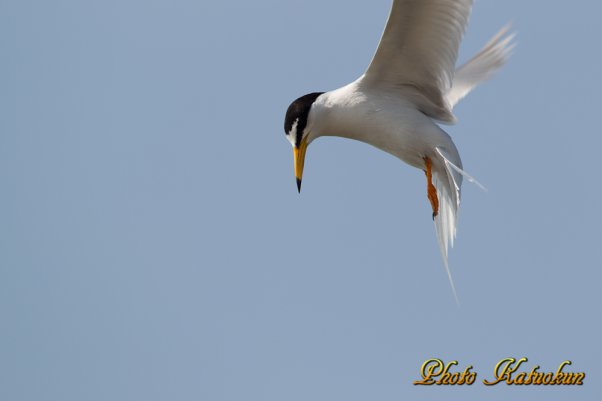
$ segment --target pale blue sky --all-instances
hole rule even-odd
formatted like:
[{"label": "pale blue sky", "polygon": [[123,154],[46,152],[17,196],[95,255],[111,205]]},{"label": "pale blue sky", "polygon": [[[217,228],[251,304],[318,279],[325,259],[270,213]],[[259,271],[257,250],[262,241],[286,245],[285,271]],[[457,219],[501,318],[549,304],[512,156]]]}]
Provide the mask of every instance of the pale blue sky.
[{"label": "pale blue sky", "polygon": [[[465,183],[457,242],[449,258],[462,306],[455,305],[437,247],[422,173],[365,144],[332,138],[318,140],[308,149],[302,195],[296,193],[291,148],[282,131],[284,113],[291,100],[305,93],[336,88],[360,76],[372,57],[389,11],[390,1],[251,1],[207,2],[190,0],[6,1],[0,4],[0,189],[0,401],[156,400],[349,400],[592,400],[602,392],[601,270],[600,157],[602,142],[599,126],[602,60],[600,15],[602,7],[595,2],[476,1],[459,61],[471,56],[502,26],[512,19],[519,44],[509,64],[492,80],[476,90],[457,107],[458,125],[446,128],[460,149],[465,168],[488,188],[487,194]],[[479,381],[491,377],[494,363],[507,356],[526,357],[547,372],[566,359],[574,361],[571,370],[588,373],[584,387],[484,387]],[[471,387],[414,387],[421,363],[432,356],[475,366],[479,382]]]}]

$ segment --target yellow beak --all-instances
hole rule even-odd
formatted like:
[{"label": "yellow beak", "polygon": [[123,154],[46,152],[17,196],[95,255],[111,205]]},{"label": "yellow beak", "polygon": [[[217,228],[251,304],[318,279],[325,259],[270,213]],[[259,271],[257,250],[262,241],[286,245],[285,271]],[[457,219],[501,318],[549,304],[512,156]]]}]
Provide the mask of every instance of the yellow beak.
[{"label": "yellow beak", "polygon": [[307,135],[300,141],[299,147],[295,146],[293,149],[294,157],[294,161],[295,175],[297,183],[298,190],[300,193],[303,172],[305,155],[308,144],[307,139]]}]

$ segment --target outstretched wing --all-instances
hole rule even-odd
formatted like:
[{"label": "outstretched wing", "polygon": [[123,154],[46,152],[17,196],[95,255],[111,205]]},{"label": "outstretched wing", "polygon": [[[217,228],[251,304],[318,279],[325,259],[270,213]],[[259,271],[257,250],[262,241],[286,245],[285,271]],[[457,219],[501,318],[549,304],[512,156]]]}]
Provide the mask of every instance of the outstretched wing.
[{"label": "outstretched wing", "polygon": [[450,108],[452,108],[473,89],[482,82],[490,78],[507,60],[510,56],[515,45],[513,41],[515,34],[508,34],[511,25],[508,24],[497,33],[475,56],[455,71],[452,86],[447,94],[447,98]]},{"label": "outstretched wing", "polygon": [[387,24],[374,57],[364,76],[364,81],[371,85],[394,88],[402,92],[404,96],[412,99],[420,110],[432,118],[446,122],[455,122],[454,117],[447,99],[447,94],[452,85],[458,50],[470,13],[473,0],[394,0]]}]

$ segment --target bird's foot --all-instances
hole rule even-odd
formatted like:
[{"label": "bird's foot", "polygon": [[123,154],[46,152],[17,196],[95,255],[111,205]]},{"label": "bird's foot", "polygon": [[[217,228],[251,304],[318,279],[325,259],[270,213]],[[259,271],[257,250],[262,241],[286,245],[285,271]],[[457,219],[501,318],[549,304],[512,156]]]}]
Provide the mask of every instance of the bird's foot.
[{"label": "bird's foot", "polygon": [[432,182],[432,161],[428,157],[424,157],[425,164],[426,170],[425,168],[425,173],[427,177],[427,195],[431,205],[433,211],[432,215],[433,221],[438,214],[439,208],[439,202],[437,192],[435,187]]}]

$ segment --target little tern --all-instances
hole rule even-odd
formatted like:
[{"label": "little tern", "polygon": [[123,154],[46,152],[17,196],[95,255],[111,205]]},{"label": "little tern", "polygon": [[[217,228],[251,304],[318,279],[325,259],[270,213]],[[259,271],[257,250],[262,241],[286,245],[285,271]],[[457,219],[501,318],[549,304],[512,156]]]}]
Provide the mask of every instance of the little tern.
[{"label": "little tern", "polygon": [[376,52],[367,70],[355,81],[343,87],[327,92],[316,92],[305,95],[292,102],[286,113],[284,128],[287,138],[293,146],[295,175],[300,193],[306,150],[312,141],[321,136],[337,136],[362,141],[395,156],[410,165],[424,171],[427,181],[427,197],[430,203],[437,239],[454,297],[458,300],[448,263],[448,247],[453,247],[463,178],[480,185],[464,171],[458,150],[451,138],[437,123],[455,124],[456,119],[452,112],[455,105],[480,83],[487,79],[507,61],[514,46],[514,34],[508,34],[508,27],[503,28],[471,59],[459,68],[455,69],[459,46],[472,8],[473,0],[394,0],[389,17]]}]

